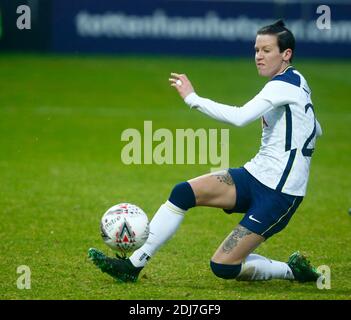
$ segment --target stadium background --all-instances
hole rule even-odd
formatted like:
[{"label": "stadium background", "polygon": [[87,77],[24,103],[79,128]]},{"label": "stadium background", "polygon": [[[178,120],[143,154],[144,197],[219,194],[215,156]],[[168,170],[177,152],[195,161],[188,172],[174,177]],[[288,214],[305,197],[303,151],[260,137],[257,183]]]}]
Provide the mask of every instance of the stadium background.
[{"label": "stadium background", "polygon": [[[351,206],[350,146],[351,32],[351,1],[161,1],[138,1],[0,0],[0,204],[1,220],[0,299],[259,299],[349,299],[351,282],[349,278],[351,255],[349,250],[351,218],[348,211]],[[319,290],[315,284],[302,284],[280,281],[253,283],[230,282],[218,279],[211,274],[208,261],[216,247],[239,220],[240,216],[225,216],[217,209],[197,208],[189,213],[177,234],[152,260],[137,284],[118,284],[94,268],[86,256],[87,249],[93,245],[112,255],[99,236],[99,220],[104,211],[115,203],[126,201],[140,205],[151,216],[168,196],[171,187],[176,183],[207,172],[212,165],[125,165],[121,160],[121,132],[128,128],[136,128],[143,132],[143,121],[152,120],[154,129],[167,128],[174,132],[178,128],[230,128],[230,166],[239,166],[252,157],[259,147],[260,125],[255,123],[243,128],[232,128],[196,113],[190,113],[176,94],[168,85],[168,76],[171,71],[187,73],[199,94],[225,103],[241,105],[257,93],[266,80],[257,77],[253,59],[253,44],[256,28],[282,17],[296,34],[297,46],[294,64],[306,77],[312,89],[315,109],[324,131],[314,155],[307,197],[288,227],[259,248],[257,252],[277,260],[286,260],[290,253],[298,249],[308,254],[315,265],[327,265],[331,270],[332,280],[330,290]],[[18,30],[16,23],[18,18],[17,7],[24,4],[31,8],[31,30]],[[317,29],[316,22],[320,15],[315,11],[322,4],[331,8],[331,30]],[[15,271],[22,264],[31,268],[31,289],[18,290],[17,281],[20,274]]]}]

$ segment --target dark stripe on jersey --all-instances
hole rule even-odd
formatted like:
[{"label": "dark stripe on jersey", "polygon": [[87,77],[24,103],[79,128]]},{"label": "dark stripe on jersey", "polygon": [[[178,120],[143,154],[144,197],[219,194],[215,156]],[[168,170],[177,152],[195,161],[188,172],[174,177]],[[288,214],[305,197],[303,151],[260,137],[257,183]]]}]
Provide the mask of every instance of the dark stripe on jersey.
[{"label": "dark stripe on jersey", "polygon": [[285,105],[286,111],[286,136],[285,147],[285,151],[287,151],[291,150],[292,132],[292,116],[290,107],[287,103],[287,105]]},{"label": "dark stripe on jersey", "polygon": [[277,186],[276,190],[280,192],[282,192],[283,187],[287,179],[292,167],[296,154],[297,149],[294,149],[290,151],[290,153],[289,158],[285,169],[281,178]]},{"label": "dark stripe on jersey", "polygon": [[302,89],[308,94],[310,94],[310,92],[304,88]]}]

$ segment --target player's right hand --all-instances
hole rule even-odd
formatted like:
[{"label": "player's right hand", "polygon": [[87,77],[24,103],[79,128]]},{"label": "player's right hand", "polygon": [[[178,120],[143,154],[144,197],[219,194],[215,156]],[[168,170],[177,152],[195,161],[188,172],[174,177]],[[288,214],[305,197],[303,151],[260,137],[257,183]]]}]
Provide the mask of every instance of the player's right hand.
[{"label": "player's right hand", "polygon": [[191,83],[185,74],[183,74],[171,73],[171,77],[169,78],[170,84],[173,88],[174,86],[178,92],[183,99],[191,93],[194,92],[194,89]]}]

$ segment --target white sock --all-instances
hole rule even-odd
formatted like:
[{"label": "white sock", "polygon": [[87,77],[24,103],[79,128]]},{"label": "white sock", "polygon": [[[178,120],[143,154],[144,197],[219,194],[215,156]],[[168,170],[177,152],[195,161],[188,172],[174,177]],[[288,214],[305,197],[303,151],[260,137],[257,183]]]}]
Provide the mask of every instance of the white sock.
[{"label": "white sock", "polygon": [[172,237],[172,236],[177,230],[183,220],[184,216],[185,210],[179,208],[167,200],[158,210],[152,219],[150,223],[150,229],[149,236],[145,244],[140,248],[135,251],[129,258],[132,264],[137,267],[142,267],[146,264],[150,257],[154,255],[165,242]]},{"label": "white sock", "polygon": [[240,281],[262,280],[279,279],[288,279],[293,280],[294,278],[293,274],[290,268],[287,263],[268,259],[264,257],[257,254],[251,254],[243,261],[241,271],[236,279]]}]

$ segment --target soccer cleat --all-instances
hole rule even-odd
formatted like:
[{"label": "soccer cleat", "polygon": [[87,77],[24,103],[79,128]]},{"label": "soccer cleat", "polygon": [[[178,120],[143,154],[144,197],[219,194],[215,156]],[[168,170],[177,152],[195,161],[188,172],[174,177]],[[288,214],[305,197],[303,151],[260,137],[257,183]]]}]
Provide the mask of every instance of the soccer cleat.
[{"label": "soccer cleat", "polygon": [[290,256],[287,263],[291,269],[293,273],[295,280],[299,281],[300,282],[308,282],[317,281],[317,280],[321,275],[321,274],[317,272],[316,268],[312,266],[307,258],[298,251],[297,251]]},{"label": "soccer cleat", "polygon": [[108,274],[117,280],[124,282],[135,282],[137,279],[139,274],[143,267],[137,267],[133,266],[130,260],[125,257],[112,258],[108,257],[98,250],[94,248],[90,248],[88,251],[88,256],[97,267],[103,272]]}]

